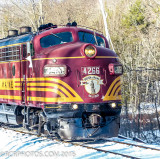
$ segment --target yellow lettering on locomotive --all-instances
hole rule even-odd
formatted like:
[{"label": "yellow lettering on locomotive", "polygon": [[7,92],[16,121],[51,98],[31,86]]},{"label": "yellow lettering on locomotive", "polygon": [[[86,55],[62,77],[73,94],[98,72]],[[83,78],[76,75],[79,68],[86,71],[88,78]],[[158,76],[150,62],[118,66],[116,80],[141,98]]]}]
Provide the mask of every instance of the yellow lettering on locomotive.
[{"label": "yellow lettering on locomotive", "polygon": [[1,81],[0,82],[0,88],[1,90],[8,89],[13,89],[14,87],[14,82],[11,80],[4,80],[6,81],[3,80]]}]

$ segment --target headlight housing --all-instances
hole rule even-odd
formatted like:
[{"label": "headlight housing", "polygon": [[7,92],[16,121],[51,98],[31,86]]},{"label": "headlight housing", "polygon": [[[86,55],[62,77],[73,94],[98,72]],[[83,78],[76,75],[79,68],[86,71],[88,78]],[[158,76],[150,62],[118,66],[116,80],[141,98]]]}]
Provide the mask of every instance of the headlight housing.
[{"label": "headlight housing", "polygon": [[91,44],[87,44],[83,46],[83,55],[84,53],[85,57],[90,58],[94,58],[97,54],[97,50],[95,46]]},{"label": "headlight housing", "polygon": [[63,77],[67,75],[67,66],[65,65],[46,65],[44,68],[44,73],[43,71],[44,76],[52,76]]}]

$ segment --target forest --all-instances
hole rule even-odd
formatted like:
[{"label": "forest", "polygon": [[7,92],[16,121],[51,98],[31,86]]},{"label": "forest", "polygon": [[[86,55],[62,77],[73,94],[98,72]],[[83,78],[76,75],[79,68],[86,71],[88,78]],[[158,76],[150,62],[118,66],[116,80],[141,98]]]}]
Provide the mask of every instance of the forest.
[{"label": "forest", "polygon": [[[103,4],[105,9],[107,23],[110,40],[110,46],[118,55],[123,66],[124,72],[122,79],[123,108],[121,115],[121,127],[120,134],[129,137],[137,137],[149,143],[155,142],[160,144],[160,0],[103,0]],[[0,0],[0,38],[6,38],[9,30],[18,29],[23,26],[31,26],[33,31],[37,31],[37,29],[41,24],[52,23],[58,25],[65,25],[66,23],[76,21],[79,26],[85,26],[101,31],[105,36],[105,28],[101,10],[99,0],[24,0]]]}]

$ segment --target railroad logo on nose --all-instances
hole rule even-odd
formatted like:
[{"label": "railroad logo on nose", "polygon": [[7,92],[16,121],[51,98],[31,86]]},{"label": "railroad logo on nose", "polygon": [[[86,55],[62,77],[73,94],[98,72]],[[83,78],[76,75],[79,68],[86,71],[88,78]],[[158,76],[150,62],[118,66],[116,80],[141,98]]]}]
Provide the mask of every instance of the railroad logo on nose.
[{"label": "railroad logo on nose", "polygon": [[85,86],[85,89],[89,94],[94,95],[98,93],[99,93],[100,89],[100,85],[104,84],[103,83],[103,80],[98,76],[93,75],[89,75],[85,77],[84,76],[83,80],[79,81],[82,83],[80,84]]}]

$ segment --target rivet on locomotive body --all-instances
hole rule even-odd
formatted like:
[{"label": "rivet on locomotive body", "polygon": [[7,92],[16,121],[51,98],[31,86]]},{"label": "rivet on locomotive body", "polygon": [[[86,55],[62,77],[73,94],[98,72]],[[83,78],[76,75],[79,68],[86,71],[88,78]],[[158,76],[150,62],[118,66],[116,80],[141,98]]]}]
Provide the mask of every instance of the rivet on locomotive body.
[{"label": "rivet on locomotive body", "polygon": [[55,63],[58,61],[55,59],[53,59],[52,62]]}]

